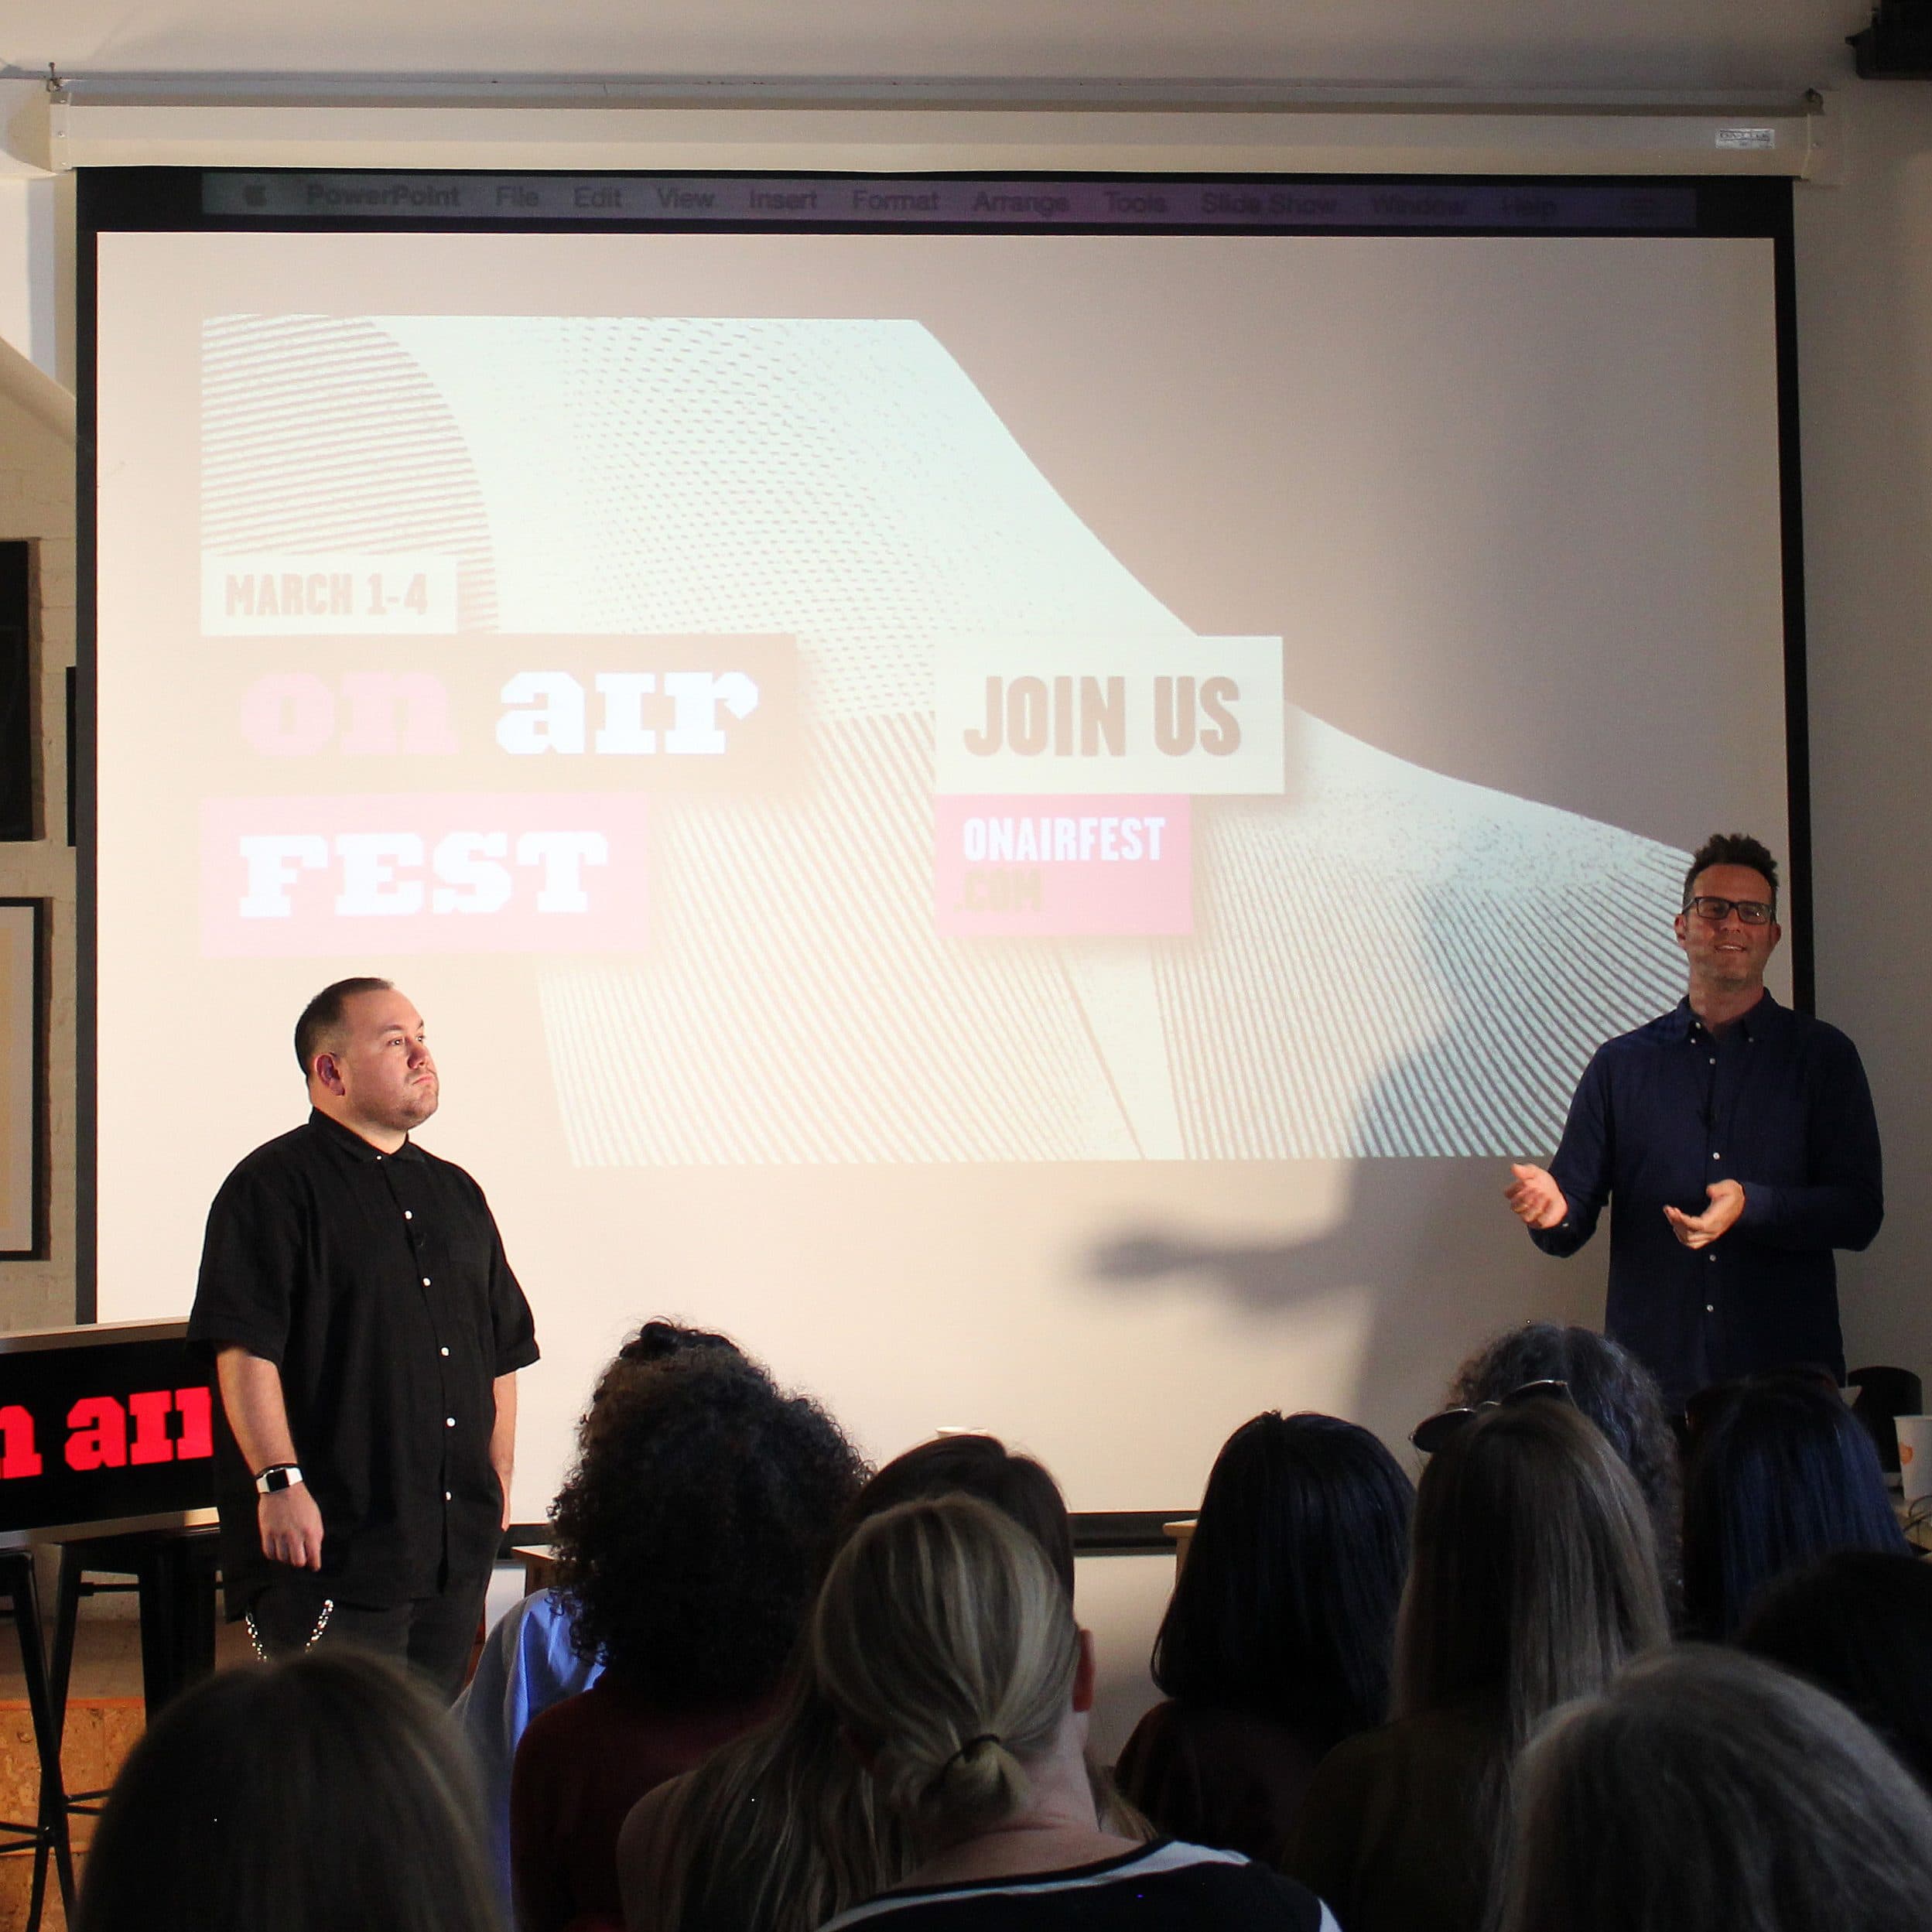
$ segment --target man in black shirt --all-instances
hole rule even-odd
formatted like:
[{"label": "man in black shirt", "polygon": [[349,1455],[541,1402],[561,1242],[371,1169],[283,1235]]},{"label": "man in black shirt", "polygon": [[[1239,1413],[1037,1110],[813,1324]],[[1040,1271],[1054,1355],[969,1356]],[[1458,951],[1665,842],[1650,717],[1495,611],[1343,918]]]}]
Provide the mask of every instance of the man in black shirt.
[{"label": "man in black shirt", "polygon": [[313,1107],[307,1123],[256,1149],[229,1175],[211,1208],[189,1337],[214,1354],[221,1397],[216,1475],[228,1615],[248,1617],[258,1648],[272,1655],[334,1637],[406,1657],[452,1697],[460,1686],[509,1503],[518,1369],[538,1359],[532,1320],[480,1189],[466,1172],[414,1145],[409,1134],[436,1110],[439,1085],[419,1014],[388,981],[356,978],[329,987],[303,1013],[295,1039]]}]

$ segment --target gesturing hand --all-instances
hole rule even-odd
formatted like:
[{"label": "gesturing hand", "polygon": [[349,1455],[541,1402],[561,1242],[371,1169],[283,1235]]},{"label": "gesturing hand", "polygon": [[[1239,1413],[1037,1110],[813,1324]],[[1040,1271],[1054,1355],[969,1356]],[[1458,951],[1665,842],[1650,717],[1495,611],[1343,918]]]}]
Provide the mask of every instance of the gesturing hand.
[{"label": "gesturing hand", "polygon": [[1726,1179],[1711,1184],[1706,1189],[1710,1205],[1704,1212],[1694,1217],[1671,1205],[1666,1205],[1663,1211],[1678,1240],[1691,1250],[1701,1249],[1718,1240],[1737,1221],[1745,1206],[1746,1193],[1740,1182]]},{"label": "gesturing hand", "polygon": [[305,1483],[295,1483],[288,1488],[263,1495],[258,1499],[258,1517],[264,1554],[272,1561],[299,1568],[320,1570],[323,1527],[320,1510]]},{"label": "gesturing hand", "polygon": [[1512,1164],[1513,1183],[1505,1189],[1505,1197],[1513,1212],[1530,1227],[1539,1230],[1555,1227],[1566,1217],[1568,1211],[1566,1199],[1549,1172],[1531,1164]]}]

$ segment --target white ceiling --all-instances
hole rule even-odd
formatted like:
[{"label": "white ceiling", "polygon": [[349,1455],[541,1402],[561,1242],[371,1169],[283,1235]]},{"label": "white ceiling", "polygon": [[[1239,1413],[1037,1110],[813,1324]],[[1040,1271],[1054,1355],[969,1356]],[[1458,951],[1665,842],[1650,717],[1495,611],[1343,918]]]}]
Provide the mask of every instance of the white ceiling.
[{"label": "white ceiling", "polygon": [[1798,89],[1839,80],[1847,70],[1842,36],[1863,22],[1868,0],[331,0],[307,8],[283,0],[7,0],[0,8],[0,70],[37,74],[53,60],[69,76],[143,73],[988,77],[1224,78],[1465,88]]}]

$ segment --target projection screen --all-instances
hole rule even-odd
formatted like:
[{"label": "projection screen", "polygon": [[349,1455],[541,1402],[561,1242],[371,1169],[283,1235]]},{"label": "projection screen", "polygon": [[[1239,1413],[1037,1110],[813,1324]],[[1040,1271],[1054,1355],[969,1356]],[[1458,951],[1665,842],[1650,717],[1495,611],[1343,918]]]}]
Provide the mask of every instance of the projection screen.
[{"label": "projection screen", "polygon": [[1791,413],[1780,381],[1789,197],[1769,183],[1379,184],[185,174],[87,180],[94,453],[94,1312],[110,1320],[186,1311],[209,1199],[237,1159],[304,1116],[289,1030],[309,994],[349,973],[395,979],[428,1019],[445,1098],[421,1138],[482,1182],[536,1313],[545,1360],[526,1375],[515,1515],[543,1517],[595,1371],[640,1319],[664,1312],[730,1332],[884,1456],[942,1426],[992,1428],[1044,1457],[1086,1511],[1181,1506],[1231,1428],[1262,1407],[1331,1409],[1400,1438],[1475,1341],[1529,1315],[1599,1319],[1605,1240],[1568,1264],[1535,1256],[1499,1200],[1506,1160],[1547,1157],[1592,1047],[1676,1002],[1684,974],[1670,925],[1688,847],[1718,829],[1794,846]]}]

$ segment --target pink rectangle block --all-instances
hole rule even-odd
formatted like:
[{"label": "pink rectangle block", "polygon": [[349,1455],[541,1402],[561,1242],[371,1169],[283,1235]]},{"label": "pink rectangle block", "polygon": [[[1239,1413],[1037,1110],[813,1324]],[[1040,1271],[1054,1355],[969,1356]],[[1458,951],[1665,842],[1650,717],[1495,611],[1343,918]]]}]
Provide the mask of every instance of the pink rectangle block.
[{"label": "pink rectangle block", "polygon": [[200,925],[204,956],[350,956],[441,952],[576,952],[642,950],[648,941],[647,799],[634,793],[422,793],[204,798],[200,809]]},{"label": "pink rectangle block", "polygon": [[948,936],[1185,934],[1193,930],[1190,801],[1186,796],[1041,796],[940,795],[936,797],[935,909],[939,932]]}]

